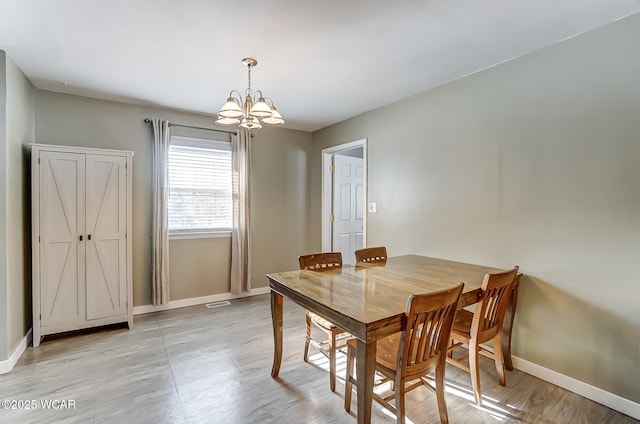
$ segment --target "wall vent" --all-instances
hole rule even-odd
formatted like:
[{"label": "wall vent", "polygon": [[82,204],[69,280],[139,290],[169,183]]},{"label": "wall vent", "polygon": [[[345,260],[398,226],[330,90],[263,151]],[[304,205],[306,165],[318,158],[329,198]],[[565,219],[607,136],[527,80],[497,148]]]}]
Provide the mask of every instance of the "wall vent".
[{"label": "wall vent", "polygon": [[218,302],[207,303],[205,306],[210,309],[216,308],[229,305],[232,304],[228,301],[216,301]]}]

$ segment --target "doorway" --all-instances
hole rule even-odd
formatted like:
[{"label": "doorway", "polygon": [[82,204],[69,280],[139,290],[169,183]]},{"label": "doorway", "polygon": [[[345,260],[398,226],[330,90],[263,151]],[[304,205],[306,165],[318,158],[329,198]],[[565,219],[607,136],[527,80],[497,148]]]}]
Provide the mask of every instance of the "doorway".
[{"label": "doorway", "polygon": [[354,251],[366,246],[367,196],[367,181],[366,138],[322,150],[322,251],[338,251],[342,253],[343,264],[351,264],[355,263]]}]

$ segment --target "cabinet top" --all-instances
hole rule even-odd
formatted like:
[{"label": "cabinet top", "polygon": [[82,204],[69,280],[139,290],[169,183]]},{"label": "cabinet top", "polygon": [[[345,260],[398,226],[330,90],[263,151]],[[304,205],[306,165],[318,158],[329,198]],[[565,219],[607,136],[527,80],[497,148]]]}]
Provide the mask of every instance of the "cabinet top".
[{"label": "cabinet top", "polygon": [[66,152],[89,153],[102,154],[104,155],[131,156],[135,155],[133,151],[97,148],[87,147],[70,146],[47,144],[31,143],[30,146],[33,151],[55,151]]}]

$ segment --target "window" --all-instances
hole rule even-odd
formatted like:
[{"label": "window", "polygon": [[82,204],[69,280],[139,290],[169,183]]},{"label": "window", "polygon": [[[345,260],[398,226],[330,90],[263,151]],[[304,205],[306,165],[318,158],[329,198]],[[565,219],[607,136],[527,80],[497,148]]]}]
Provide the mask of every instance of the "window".
[{"label": "window", "polygon": [[183,235],[208,233],[225,232],[231,231],[232,225],[232,189],[231,152],[230,143],[224,142],[173,136],[169,152],[169,191],[168,216],[169,234],[174,235],[179,234]]}]

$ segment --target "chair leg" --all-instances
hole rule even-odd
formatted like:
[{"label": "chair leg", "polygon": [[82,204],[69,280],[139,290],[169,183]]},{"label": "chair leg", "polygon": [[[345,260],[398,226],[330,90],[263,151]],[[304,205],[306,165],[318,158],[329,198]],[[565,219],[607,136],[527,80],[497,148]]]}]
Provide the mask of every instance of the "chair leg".
[{"label": "chair leg", "polygon": [[479,361],[479,347],[477,343],[473,339],[469,344],[469,365],[473,391],[474,391],[475,399],[478,406],[482,405],[481,389],[480,384]]},{"label": "chair leg", "polygon": [[494,358],[496,369],[499,379],[499,381],[502,386],[506,386],[505,368],[504,361],[504,354],[502,348],[502,339],[499,331],[497,335],[494,340]]},{"label": "chair leg", "polygon": [[444,383],[445,377],[445,363],[444,359],[442,364],[436,367],[435,374],[436,395],[441,424],[448,424],[448,416],[446,404],[445,399],[445,387]]},{"label": "chair leg", "polygon": [[355,355],[355,349],[350,345],[348,345],[347,350],[346,374],[345,385],[345,391],[344,398],[345,400],[344,407],[347,412],[351,411],[350,410],[352,394],[352,383],[353,371]]},{"label": "chair leg", "polygon": [[335,392],[336,382],[336,332],[331,332],[329,343],[329,351],[330,373],[330,388],[332,392]]},{"label": "chair leg", "polygon": [[404,382],[400,381],[401,382],[395,381],[395,406],[396,412],[397,424],[405,424],[405,386]]},{"label": "chair leg", "polygon": [[311,334],[311,317],[308,311],[305,311],[306,327],[306,334],[304,350],[304,361],[308,363],[309,349]]}]

